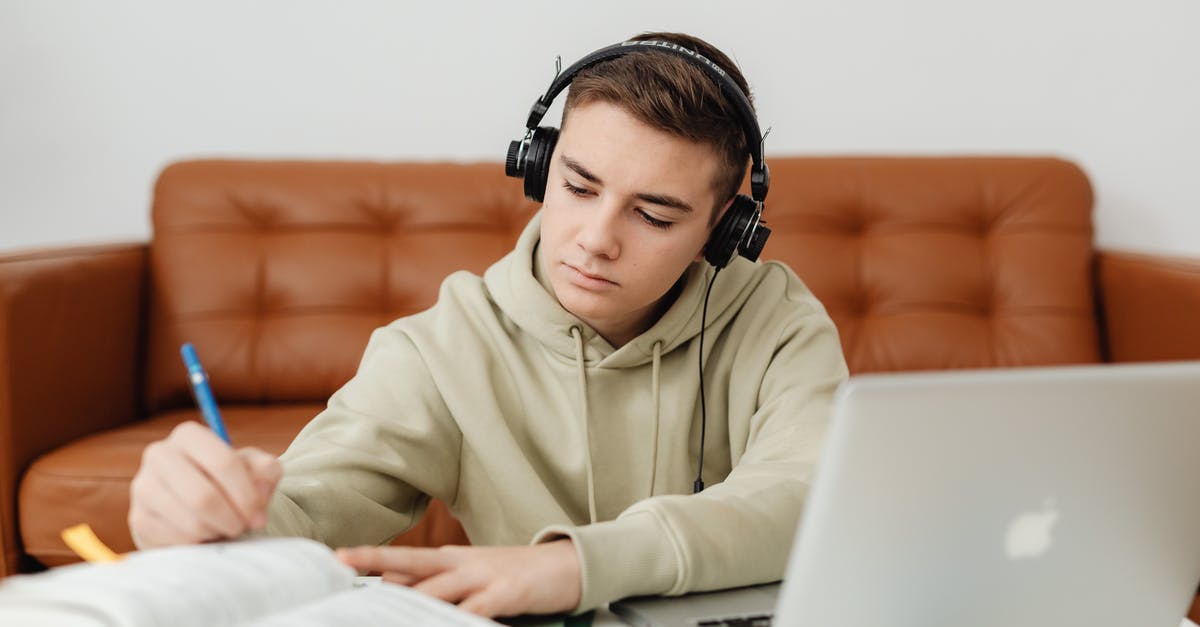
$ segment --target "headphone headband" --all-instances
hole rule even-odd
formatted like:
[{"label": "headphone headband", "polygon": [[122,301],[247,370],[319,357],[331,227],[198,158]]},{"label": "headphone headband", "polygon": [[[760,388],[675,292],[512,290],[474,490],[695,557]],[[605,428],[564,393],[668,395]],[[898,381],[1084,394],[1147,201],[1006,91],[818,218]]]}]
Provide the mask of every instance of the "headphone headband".
[{"label": "headphone headband", "polygon": [[769,190],[770,179],[763,152],[763,140],[753,108],[746,95],[721,67],[706,57],[692,50],[669,41],[657,40],[629,40],[594,51],[573,64],[555,77],[545,93],[532,106],[525,126],[530,133],[534,131],[548,110],[554,98],[566,88],[578,73],[601,62],[643,50],[656,50],[675,55],[688,60],[715,80],[737,111],[741,128],[752,160],[751,177],[751,187],[753,199],[761,203]]}]

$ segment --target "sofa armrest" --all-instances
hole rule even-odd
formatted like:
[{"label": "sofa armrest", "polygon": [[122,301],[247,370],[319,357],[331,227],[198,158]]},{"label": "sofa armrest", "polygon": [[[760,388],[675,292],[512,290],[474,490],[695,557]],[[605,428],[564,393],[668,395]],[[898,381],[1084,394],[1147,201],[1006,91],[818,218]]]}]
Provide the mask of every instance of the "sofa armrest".
[{"label": "sofa armrest", "polygon": [[1115,362],[1192,360],[1200,358],[1200,259],[1193,259],[1110,251],[1098,253],[1097,260],[1098,295],[1107,360]]},{"label": "sofa armrest", "polygon": [[144,243],[52,249],[0,255],[0,551],[0,575],[17,571],[21,557],[15,514],[18,480],[30,462],[40,454],[85,435],[130,422],[137,417],[142,329],[146,301],[147,247]]}]

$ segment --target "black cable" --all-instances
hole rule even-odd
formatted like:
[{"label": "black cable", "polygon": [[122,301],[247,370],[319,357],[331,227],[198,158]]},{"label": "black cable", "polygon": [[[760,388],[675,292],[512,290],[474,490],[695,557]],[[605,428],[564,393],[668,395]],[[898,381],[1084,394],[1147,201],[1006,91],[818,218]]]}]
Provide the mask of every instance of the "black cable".
[{"label": "black cable", "polygon": [[700,346],[698,354],[698,367],[700,383],[700,400],[702,413],[700,446],[697,476],[694,483],[694,493],[700,493],[704,488],[702,476],[706,430],[706,409],[704,383],[703,356],[704,340],[704,333],[706,322],[707,307],[710,293],[716,278],[721,268],[717,267],[714,272],[706,291],[702,311],[702,319],[700,335]]}]

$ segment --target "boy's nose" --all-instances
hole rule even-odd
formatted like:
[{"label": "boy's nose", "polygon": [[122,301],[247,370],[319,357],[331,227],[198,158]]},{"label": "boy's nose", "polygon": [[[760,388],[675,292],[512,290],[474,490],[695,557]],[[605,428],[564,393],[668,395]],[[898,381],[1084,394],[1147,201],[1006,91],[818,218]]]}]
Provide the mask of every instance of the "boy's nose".
[{"label": "boy's nose", "polygon": [[578,239],[579,245],[588,255],[613,259],[617,257],[620,251],[618,231],[620,213],[619,209],[605,208],[596,212],[590,220],[586,221],[580,231]]}]

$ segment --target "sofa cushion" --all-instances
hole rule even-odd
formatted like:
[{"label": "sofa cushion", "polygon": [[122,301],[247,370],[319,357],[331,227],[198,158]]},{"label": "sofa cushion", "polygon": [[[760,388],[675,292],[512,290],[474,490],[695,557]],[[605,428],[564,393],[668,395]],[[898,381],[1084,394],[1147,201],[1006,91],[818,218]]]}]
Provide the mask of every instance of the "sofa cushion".
[{"label": "sofa cushion", "polygon": [[[142,451],[149,443],[164,438],[181,421],[200,418],[194,410],[182,410],[160,414],[152,419],[77,440],[36,460],[21,482],[19,501],[20,526],[25,552],[49,567],[80,560],[62,541],[59,535],[62,529],[83,522],[88,523],[102,540],[118,553],[135,549],[125,520],[129,505],[129,485],[140,464]],[[277,455],[283,452],[306,423],[325,407],[316,403],[267,406],[231,406],[223,409],[222,414],[232,440],[238,446],[253,446]],[[425,514],[417,524],[394,539],[391,544],[415,546],[467,545],[469,541],[461,525],[443,502],[432,500]]]},{"label": "sofa cushion", "polygon": [[[129,504],[129,484],[139,465],[144,446],[165,437],[179,422],[199,418],[194,409],[163,413],[151,419],[77,440],[37,459],[26,473],[20,487],[18,508],[25,551],[48,566],[79,560],[58,536],[62,529],[80,523],[89,523],[104,543],[120,553],[134,549],[126,521]],[[261,407],[229,406],[222,411],[231,438],[237,446],[254,446],[275,454],[281,454],[303,425],[324,407],[315,403]]]}]

